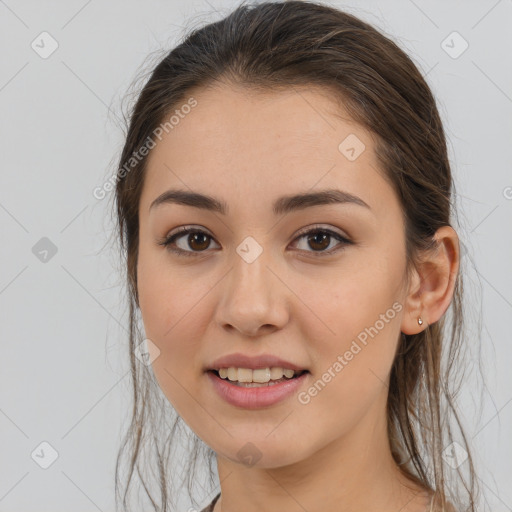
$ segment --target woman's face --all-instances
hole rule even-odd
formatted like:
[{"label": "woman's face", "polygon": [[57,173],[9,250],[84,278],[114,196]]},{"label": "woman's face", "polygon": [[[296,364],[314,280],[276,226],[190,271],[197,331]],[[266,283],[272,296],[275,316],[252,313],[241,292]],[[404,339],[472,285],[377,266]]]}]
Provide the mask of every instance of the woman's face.
[{"label": "woman's face", "polygon": [[[266,94],[223,86],[194,94],[197,105],[182,112],[173,128],[151,149],[139,211],[140,241],[137,272],[140,305],[146,336],[161,351],[152,364],[159,385],[178,413],[197,435],[222,457],[262,467],[279,467],[303,460],[357,429],[362,443],[384,416],[388,377],[401,329],[405,263],[404,224],[397,197],[379,171],[370,134],[347,118],[343,120],[333,114],[340,108],[317,88],[298,88]],[[284,398],[272,403],[267,402],[272,385],[264,389],[244,388],[216,380],[209,370],[217,358],[235,353],[249,356],[274,355],[308,371]],[[151,206],[154,200],[171,189],[205,195],[225,205],[225,212],[167,201]],[[360,198],[357,202],[283,201],[297,194],[314,194],[327,190],[336,190]],[[218,386],[246,396],[246,404],[227,401],[217,390]],[[167,247],[158,243],[183,227],[193,227],[197,232],[182,234]]]}]

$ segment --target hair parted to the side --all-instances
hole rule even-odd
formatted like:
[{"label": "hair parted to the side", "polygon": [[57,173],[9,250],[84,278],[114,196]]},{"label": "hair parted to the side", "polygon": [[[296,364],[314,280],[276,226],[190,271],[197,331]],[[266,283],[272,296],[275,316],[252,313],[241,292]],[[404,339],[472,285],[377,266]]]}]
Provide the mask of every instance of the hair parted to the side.
[{"label": "hair parted to the side", "polygon": [[[407,268],[408,276],[420,260],[422,251],[436,249],[432,238],[437,229],[452,222],[454,186],[448,157],[444,131],[433,94],[417,67],[398,45],[373,27],[354,16],[327,5],[298,1],[242,3],[225,18],[194,30],[159,62],[152,72],[130,112],[128,129],[117,169],[114,211],[128,290],[129,312],[129,355],[134,400],[131,421],[116,459],[116,504],[128,511],[127,497],[135,468],[156,511],[168,511],[173,499],[176,475],[168,473],[176,433],[184,431],[184,423],[168,404],[150,370],[135,357],[135,348],[144,339],[140,332],[136,274],[139,237],[138,209],[144,180],[147,156],[134,162],[133,157],[158,127],[197,90],[218,83],[238,85],[261,91],[291,88],[295,86],[317,86],[329,91],[354,119],[375,136],[377,157],[383,174],[397,193],[405,220]],[[476,500],[479,490],[471,452],[455,404],[458,388],[457,364],[461,362],[465,328],[463,313],[463,273],[459,272],[450,309],[451,330],[446,327],[444,317],[415,335],[402,335],[390,376],[387,410],[389,439],[394,459],[408,478],[435,492],[434,510],[448,511],[448,502],[465,511],[476,512]],[[205,456],[213,485],[213,462],[215,453],[194,435],[186,472],[190,496],[198,454]],[[456,440],[467,452],[467,460],[457,469],[447,466],[442,453],[455,439],[452,430],[454,424],[459,434]],[[144,448],[152,449],[157,462],[149,468],[160,490],[160,500],[151,494],[143,467],[150,459],[142,454]],[[121,459],[128,452],[129,466],[125,481],[121,482]],[[125,164],[132,159],[128,172]]]}]

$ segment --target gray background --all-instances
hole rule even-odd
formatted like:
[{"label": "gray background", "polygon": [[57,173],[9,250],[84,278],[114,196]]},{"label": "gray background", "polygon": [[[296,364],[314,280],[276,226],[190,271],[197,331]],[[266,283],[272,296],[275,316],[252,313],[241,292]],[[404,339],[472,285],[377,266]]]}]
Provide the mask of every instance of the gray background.
[{"label": "gray background", "polygon": [[[129,410],[126,315],[118,261],[107,245],[113,228],[110,216],[110,199],[96,200],[92,193],[111,173],[123,140],[119,124],[121,99],[152,51],[171,47],[187,28],[224,16],[238,2],[230,1],[35,1],[0,0],[0,29],[2,64],[0,68],[0,132],[2,167],[0,175],[0,298],[2,349],[0,377],[0,511],[113,511],[113,471],[123,422]],[[446,1],[397,0],[330,2],[380,27],[406,50],[424,73],[437,98],[447,134],[461,213],[460,236],[464,244],[469,296],[468,317],[482,316],[482,326],[475,320],[467,342],[476,366],[480,360],[487,371],[483,410],[474,409],[475,389],[473,376],[462,392],[468,437],[474,445],[477,465],[488,504],[480,510],[512,511],[512,389],[510,320],[512,311],[512,171],[512,58],[512,0]],[[41,442],[48,442],[59,455],[46,470],[37,464],[53,450]],[[197,493],[197,503],[207,503],[213,495]],[[52,40],[41,32],[47,31],[59,46],[49,57]],[[183,497],[182,511],[191,504]],[[465,39],[469,46],[460,56]],[[480,337],[481,353],[475,348]]]}]

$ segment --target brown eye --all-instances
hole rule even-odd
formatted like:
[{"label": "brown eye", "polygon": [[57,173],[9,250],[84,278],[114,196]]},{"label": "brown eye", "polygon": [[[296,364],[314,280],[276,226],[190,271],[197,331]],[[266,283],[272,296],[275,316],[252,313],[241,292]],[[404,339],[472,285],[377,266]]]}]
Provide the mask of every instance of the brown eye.
[{"label": "brown eye", "polygon": [[[164,246],[171,252],[185,256],[197,256],[201,253],[207,251],[213,238],[207,233],[199,229],[191,227],[179,228],[179,231],[158,242],[159,244]],[[352,241],[338,233],[328,229],[320,229],[317,227],[304,232],[294,240],[306,239],[306,248],[300,248],[301,252],[312,253],[316,256],[328,256],[343,249],[345,245],[353,244]],[[325,250],[330,246],[332,241],[338,241],[337,246],[330,250]],[[181,244],[180,248],[178,241],[182,240]]]},{"label": "brown eye", "polygon": [[194,232],[190,233],[187,239],[187,242],[191,248],[196,249],[194,250],[202,251],[208,248],[209,244],[208,237],[209,236],[202,232]]},{"label": "brown eye", "polygon": [[[328,256],[343,249],[345,246],[353,243],[352,241],[336,232],[326,229],[313,228],[301,234],[296,240],[306,239],[306,248],[299,248],[301,251],[319,253],[314,256]],[[334,247],[334,249],[326,250],[331,244],[333,240],[338,241],[338,247]]]},{"label": "brown eye", "polygon": [[[177,232],[157,243],[166,247],[171,252],[177,253],[178,255],[193,256],[205,251],[210,245],[210,241],[214,239],[203,231],[196,228],[187,227],[189,228],[182,228]],[[181,248],[178,244],[177,241],[181,243]],[[186,240],[184,235],[188,235]],[[183,238],[184,242],[181,241]]]},{"label": "brown eye", "polygon": [[313,249],[321,251],[325,249],[329,246],[331,235],[327,234],[324,232],[316,232],[313,234],[308,234],[308,242]]}]

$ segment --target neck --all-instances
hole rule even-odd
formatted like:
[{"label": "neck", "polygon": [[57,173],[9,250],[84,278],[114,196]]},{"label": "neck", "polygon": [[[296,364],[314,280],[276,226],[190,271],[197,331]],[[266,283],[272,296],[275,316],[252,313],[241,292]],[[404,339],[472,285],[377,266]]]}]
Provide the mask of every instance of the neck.
[{"label": "neck", "polygon": [[363,510],[367,512],[427,512],[430,502],[430,497],[427,492],[402,474],[392,457],[387,435],[385,409],[378,415],[368,414],[348,432],[318,449],[312,448],[310,456],[287,466],[275,467],[248,467],[217,454],[218,473],[221,484],[221,496],[215,506],[214,512],[233,512],[239,510],[247,512],[258,512],[272,510],[286,510],[292,512],[359,512]]}]

